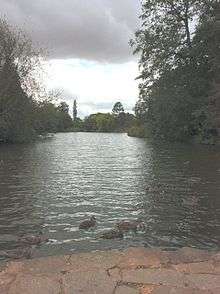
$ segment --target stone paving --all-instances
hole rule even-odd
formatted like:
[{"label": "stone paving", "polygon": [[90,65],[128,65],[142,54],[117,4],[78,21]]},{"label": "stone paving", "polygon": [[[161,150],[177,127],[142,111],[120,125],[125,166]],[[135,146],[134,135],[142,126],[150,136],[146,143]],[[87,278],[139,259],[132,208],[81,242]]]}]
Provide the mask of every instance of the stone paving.
[{"label": "stone paving", "polygon": [[0,294],[220,294],[220,252],[210,252],[187,248],[183,248],[177,251],[162,251],[158,249],[135,248],[131,248],[124,251],[115,251],[97,252],[85,254],[75,254],[66,256],[42,258],[24,261],[9,262],[5,268],[0,269]]}]

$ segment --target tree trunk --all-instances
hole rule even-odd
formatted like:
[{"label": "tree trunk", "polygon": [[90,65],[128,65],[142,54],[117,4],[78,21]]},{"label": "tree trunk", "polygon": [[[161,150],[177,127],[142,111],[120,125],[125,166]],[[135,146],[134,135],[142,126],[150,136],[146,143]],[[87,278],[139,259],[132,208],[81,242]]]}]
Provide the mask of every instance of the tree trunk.
[{"label": "tree trunk", "polygon": [[191,46],[191,35],[189,25],[189,1],[187,1],[189,0],[185,1],[185,13],[184,22],[186,34],[186,39],[188,47],[191,48],[192,44]]}]

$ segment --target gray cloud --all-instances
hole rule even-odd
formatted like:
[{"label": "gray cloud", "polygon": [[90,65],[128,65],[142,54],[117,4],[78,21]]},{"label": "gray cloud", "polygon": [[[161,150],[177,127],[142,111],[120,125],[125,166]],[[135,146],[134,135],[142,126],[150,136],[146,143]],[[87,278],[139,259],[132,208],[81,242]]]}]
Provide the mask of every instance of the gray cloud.
[{"label": "gray cloud", "polygon": [[1,14],[6,16],[12,24],[23,26],[31,35],[34,41],[44,47],[48,48],[50,54],[50,58],[78,58],[106,62],[124,62],[133,59],[128,43],[138,25],[138,17],[140,6],[139,0],[42,0],[32,1],[30,0],[0,0]]}]

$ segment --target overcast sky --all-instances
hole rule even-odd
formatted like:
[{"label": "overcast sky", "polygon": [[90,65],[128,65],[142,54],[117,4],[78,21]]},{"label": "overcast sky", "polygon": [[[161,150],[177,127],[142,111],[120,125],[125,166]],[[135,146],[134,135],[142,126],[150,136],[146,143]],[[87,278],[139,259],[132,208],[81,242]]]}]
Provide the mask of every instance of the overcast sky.
[{"label": "overcast sky", "polygon": [[138,17],[140,10],[139,0],[40,0],[33,1],[28,0],[0,0],[0,4],[1,14],[5,16],[11,23],[23,27],[31,36],[34,42],[49,51],[49,60],[46,67],[48,72],[48,77],[46,81],[48,88],[54,88],[63,89],[65,100],[71,105],[75,96],[77,99],[81,116],[99,111],[104,112],[111,111],[112,104],[119,100],[123,103],[126,109],[130,111],[138,97],[138,91],[137,82],[133,80],[138,74],[137,62],[132,54],[128,44],[138,26]]}]

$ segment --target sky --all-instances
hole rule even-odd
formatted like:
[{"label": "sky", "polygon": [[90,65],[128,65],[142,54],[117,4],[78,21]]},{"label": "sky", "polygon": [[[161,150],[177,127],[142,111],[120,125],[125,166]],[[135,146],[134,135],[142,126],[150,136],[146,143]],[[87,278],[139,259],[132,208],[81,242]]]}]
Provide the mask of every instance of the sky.
[{"label": "sky", "polygon": [[45,67],[45,83],[48,89],[59,89],[63,94],[63,98],[72,108],[73,100],[77,98],[78,110],[81,117],[97,112],[109,112],[115,102],[121,101],[127,111],[131,111],[138,97],[138,82],[134,80],[138,75],[137,57],[133,56],[132,51],[128,44],[139,24],[140,0],[39,0],[35,1],[25,0],[0,0],[1,15],[7,18],[9,22],[24,29],[31,37],[35,45],[46,49],[48,53],[48,57]]}]

